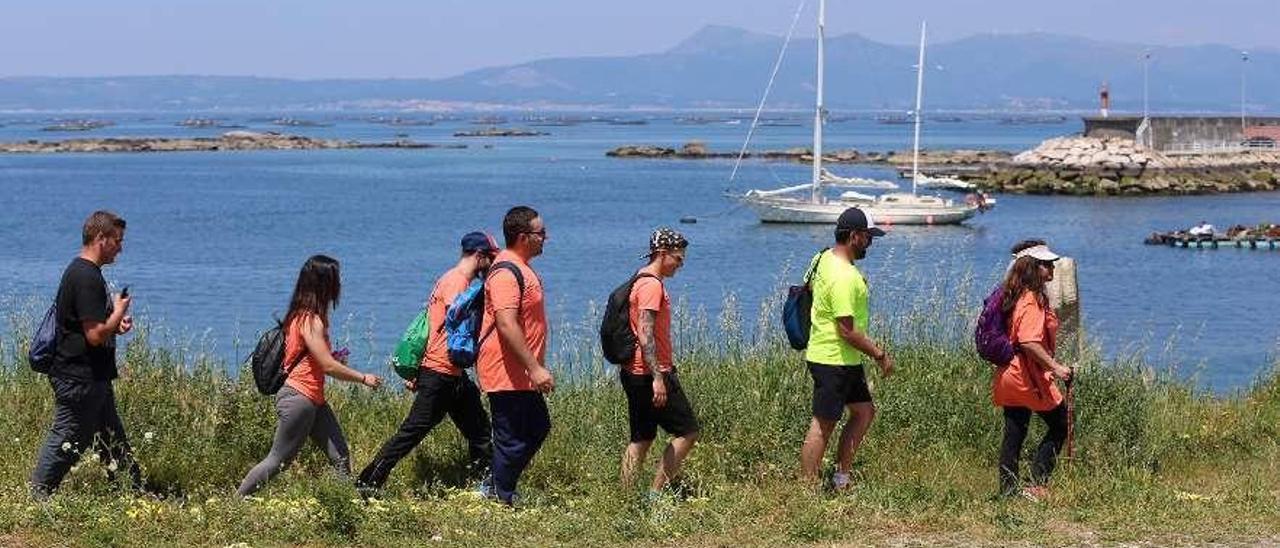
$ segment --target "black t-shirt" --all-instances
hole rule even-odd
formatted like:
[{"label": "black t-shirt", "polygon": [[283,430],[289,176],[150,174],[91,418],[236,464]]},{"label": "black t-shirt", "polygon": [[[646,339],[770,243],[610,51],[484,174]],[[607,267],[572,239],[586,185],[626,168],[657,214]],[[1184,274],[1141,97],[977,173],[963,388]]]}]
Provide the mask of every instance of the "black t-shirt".
[{"label": "black t-shirt", "polygon": [[86,319],[104,323],[109,316],[110,304],[105,280],[102,275],[100,267],[88,260],[78,257],[65,269],[56,297],[57,319],[60,329],[58,342],[49,376],[88,381],[112,380],[118,376],[115,353],[115,336],[111,335],[103,346],[89,346],[84,334],[83,323]]}]

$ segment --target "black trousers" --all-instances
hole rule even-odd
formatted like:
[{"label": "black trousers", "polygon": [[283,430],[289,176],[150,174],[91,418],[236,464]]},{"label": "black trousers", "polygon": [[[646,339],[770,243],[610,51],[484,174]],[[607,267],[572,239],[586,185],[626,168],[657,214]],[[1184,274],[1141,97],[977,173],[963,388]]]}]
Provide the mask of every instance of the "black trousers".
[{"label": "black trousers", "polygon": [[[1032,411],[1024,407],[1005,407],[1003,412],[1004,416],[1004,435],[1000,453],[999,473],[1001,492],[1005,494],[1017,493],[1023,483],[1019,476],[1019,460],[1027,433]],[[1068,425],[1068,415],[1065,403],[1047,412],[1036,412],[1046,423],[1048,430],[1037,448],[1030,467],[1032,485],[1043,485],[1047,482],[1055,467],[1057,457],[1067,437]]]},{"label": "black trousers", "polygon": [[412,451],[447,414],[467,441],[470,461],[469,467],[475,472],[487,469],[491,460],[492,452],[489,417],[482,404],[478,388],[466,374],[456,377],[421,368],[417,380],[417,391],[409,413],[393,436],[386,441],[376,456],[358,477],[358,486],[380,488],[398,462]]},{"label": "black trousers", "polygon": [[55,398],[53,422],[46,440],[39,453],[36,466],[31,478],[31,488],[35,497],[44,498],[56,490],[67,473],[86,451],[93,450],[97,452],[103,464],[108,466],[108,477],[114,480],[116,470],[129,474],[133,489],[140,490],[143,486],[140,469],[133,457],[118,410],[111,381],[85,381],[56,377],[49,377]]}]

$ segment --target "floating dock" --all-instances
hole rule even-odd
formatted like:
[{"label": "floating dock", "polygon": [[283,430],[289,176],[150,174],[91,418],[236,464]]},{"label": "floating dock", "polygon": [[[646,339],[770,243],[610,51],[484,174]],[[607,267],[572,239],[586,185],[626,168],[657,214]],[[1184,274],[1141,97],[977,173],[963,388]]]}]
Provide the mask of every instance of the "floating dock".
[{"label": "floating dock", "polygon": [[1205,237],[1159,234],[1154,234],[1143,242],[1148,245],[1165,245],[1171,247],[1201,249],[1215,249],[1226,248],[1247,249],[1280,250],[1280,238],[1250,237],[1238,238],[1218,237]]},{"label": "floating dock", "polygon": [[1205,224],[1191,229],[1152,233],[1143,242],[1148,245],[1163,245],[1171,247],[1202,249],[1217,249],[1224,248],[1247,249],[1280,250],[1280,224],[1262,223],[1253,226],[1238,224],[1230,227],[1224,232],[1218,232],[1211,225]]}]

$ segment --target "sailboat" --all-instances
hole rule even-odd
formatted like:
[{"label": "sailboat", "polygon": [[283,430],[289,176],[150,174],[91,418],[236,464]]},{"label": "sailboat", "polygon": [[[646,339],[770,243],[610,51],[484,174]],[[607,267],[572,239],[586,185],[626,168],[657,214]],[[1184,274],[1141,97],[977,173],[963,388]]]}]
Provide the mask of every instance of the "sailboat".
[{"label": "sailboat", "polygon": [[923,184],[939,185],[943,181],[922,176],[919,170],[919,154],[922,117],[923,79],[925,64],[925,52],[927,24],[922,21],[917,67],[917,84],[914,114],[913,160],[912,167],[912,192],[885,194],[877,197],[874,203],[859,207],[878,224],[930,225],[939,224],[956,224],[973,217],[984,205],[980,198],[958,202],[936,196],[919,194],[918,189]]},{"label": "sailboat", "polygon": [[[741,197],[742,201],[756,212],[762,222],[832,224],[847,207],[859,207],[878,224],[919,225],[956,224],[972,217],[980,210],[977,202],[956,202],[952,200],[918,193],[919,173],[918,169],[924,58],[925,28],[922,24],[921,42],[918,65],[912,193],[888,193],[877,196],[853,192],[845,192],[835,199],[828,198],[822,191],[823,187],[836,184],[822,166],[822,129],[825,116],[824,97],[825,47],[825,0],[819,3],[817,27],[817,75],[812,177],[811,183],[771,190],[750,190]],[[867,188],[891,188],[884,184],[888,181],[851,180],[852,185]],[[806,190],[808,195],[795,195]]]}]

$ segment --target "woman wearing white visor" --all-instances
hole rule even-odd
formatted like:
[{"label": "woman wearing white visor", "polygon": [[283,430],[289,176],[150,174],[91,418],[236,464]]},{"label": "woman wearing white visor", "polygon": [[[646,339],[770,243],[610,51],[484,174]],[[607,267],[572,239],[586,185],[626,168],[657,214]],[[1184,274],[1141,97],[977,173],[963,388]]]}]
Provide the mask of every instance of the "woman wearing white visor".
[{"label": "woman wearing white visor", "polygon": [[[1014,260],[1003,283],[1002,312],[1008,323],[1007,331],[1016,350],[1015,356],[1010,363],[997,369],[993,383],[993,403],[1003,408],[1005,429],[1000,455],[999,473],[1002,493],[1008,495],[1019,494],[1037,501],[1048,493],[1045,488],[1068,432],[1068,414],[1062,393],[1054,381],[1069,379],[1073,371],[1054,358],[1059,321],[1049,303],[1046,286],[1054,277],[1054,264],[1060,257],[1039,240],[1026,240],[1012,248]],[[1019,460],[1032,412],[1044,419],[1048,429],[1033,457],[1029,482],[1020,481]]]}]

